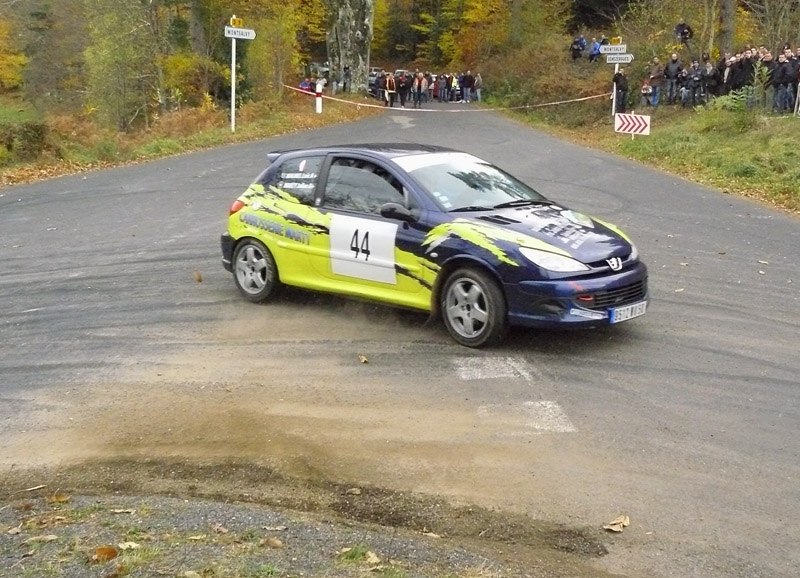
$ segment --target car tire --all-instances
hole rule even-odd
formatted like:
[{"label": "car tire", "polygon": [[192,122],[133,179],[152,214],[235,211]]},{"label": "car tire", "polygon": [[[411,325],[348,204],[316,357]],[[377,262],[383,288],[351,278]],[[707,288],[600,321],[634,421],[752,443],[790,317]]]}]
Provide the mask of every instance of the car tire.
[{"label": "car tire", "polygon": [[236,286],[245,298],[252,302],[263,302],[274,296],[280,286],[277,267],[274,259],[271,253],[264,244],[255,239],[246,239],[238,244],[234,253],[233,266],[233,273]]},{"label": "car tire", "polygon": [[459,268],[449,275],[443,287],[440,302],[441,312],[444,324],[451,336],[460,344],[468,347],[477,348],[499,342],[505,333],[507,322],[507,307],[503,293],[498,284],[488,273],[475,268]]}]

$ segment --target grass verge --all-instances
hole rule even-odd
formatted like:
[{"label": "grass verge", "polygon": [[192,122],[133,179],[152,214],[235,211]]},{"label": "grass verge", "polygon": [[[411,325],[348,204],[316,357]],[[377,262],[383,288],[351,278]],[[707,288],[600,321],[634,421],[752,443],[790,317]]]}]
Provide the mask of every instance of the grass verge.
[{"label": "grass verge", "polygon": [[[0,154],[0,186],[18,184],[66,174],[70,174],[168,156],[231,143],[250,141],[355,120],[379,113],[381,109],[354,106],[353,104],[326,100],[322,114],[315,114],[313,98],[303,95],[290,94],[282,103],[249,103],[237,112],[237,125],[235,134],[231,132],[227,111],[188,109],[171,113],[160,119],[146,130],[129,134],[99,129],[90,117],[57,116],[46,119],[48,129],[47,144],[41,157],[34,163],[16,163]],[[353,96],[352,103],[359,103],[365,99]],[[15,121],[21,122],[21,117],[15,117]]]},{"label": "grass verge", "polygon": [[[656,109],[643,109],[637,112],[651,115],[651,136],[632,137],[613,132],[613,120],[609,114],[600,121],[592,121],[584,114],[583,122],[575,123],[579,115],[547,112],[522,115],[525,121],[541,129],[590,147],[606,150],[686,178],[695,182],[719,188],[726,192],[735,193],[800,214],[800,148],[796,137],[800,124],[800,119],[785,116],[767,115],[747,111],[735,112],[725,110],[683,109],[679,107],[662,106]],[[560,121],[562,116],[571,119],[569,123]]]}]

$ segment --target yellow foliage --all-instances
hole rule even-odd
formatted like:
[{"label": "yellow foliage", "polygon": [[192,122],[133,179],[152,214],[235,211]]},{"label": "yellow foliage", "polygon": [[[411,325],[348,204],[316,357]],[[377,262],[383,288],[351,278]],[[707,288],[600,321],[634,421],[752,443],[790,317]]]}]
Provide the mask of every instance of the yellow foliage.
[{"label": "yellow foliage", "polygon": [[12,27],[10,23],[4,19],[0,19],[0,90],[12,90],[20,87],[23,79],[22,74],[28,60],[21,52],[14,49],[11,42],[11,35]]}]

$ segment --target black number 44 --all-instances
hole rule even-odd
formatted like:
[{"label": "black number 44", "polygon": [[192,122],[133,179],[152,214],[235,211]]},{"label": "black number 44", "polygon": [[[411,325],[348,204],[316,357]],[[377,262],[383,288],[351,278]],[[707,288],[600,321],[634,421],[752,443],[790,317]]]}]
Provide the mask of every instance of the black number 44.
[{"label": "black number 44", "polygon": [[355,259],[358,259],[360,254],[364,254],[364,260],[367,262],[370,254],[369,243],[369,231],[364,233],[363,237],[359,237],[359,229],[356,229],[351,239],[350,249],[355,253]]}]

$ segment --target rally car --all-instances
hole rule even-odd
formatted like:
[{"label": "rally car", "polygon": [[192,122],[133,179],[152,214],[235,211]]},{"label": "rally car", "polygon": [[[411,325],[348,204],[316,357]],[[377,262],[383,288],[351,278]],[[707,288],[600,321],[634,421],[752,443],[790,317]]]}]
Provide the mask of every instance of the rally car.
[{"label": "rally car", "polygon": [[231,206],[227,232],[221,236],[222,260],[243,297],[256,303],[270,299],[284,285],[368,299],[440,315],[450,335],[463,346],[478,347],[499,341],[510,324],[534,327],[561,326],[596,326],[620,323],[645,314],[648,302],[647,271],[630,239],[615,226],[561,206],[495,166],[472,155],[440,147],[409,144],[363,144],[268,153],[268,166]]}]

